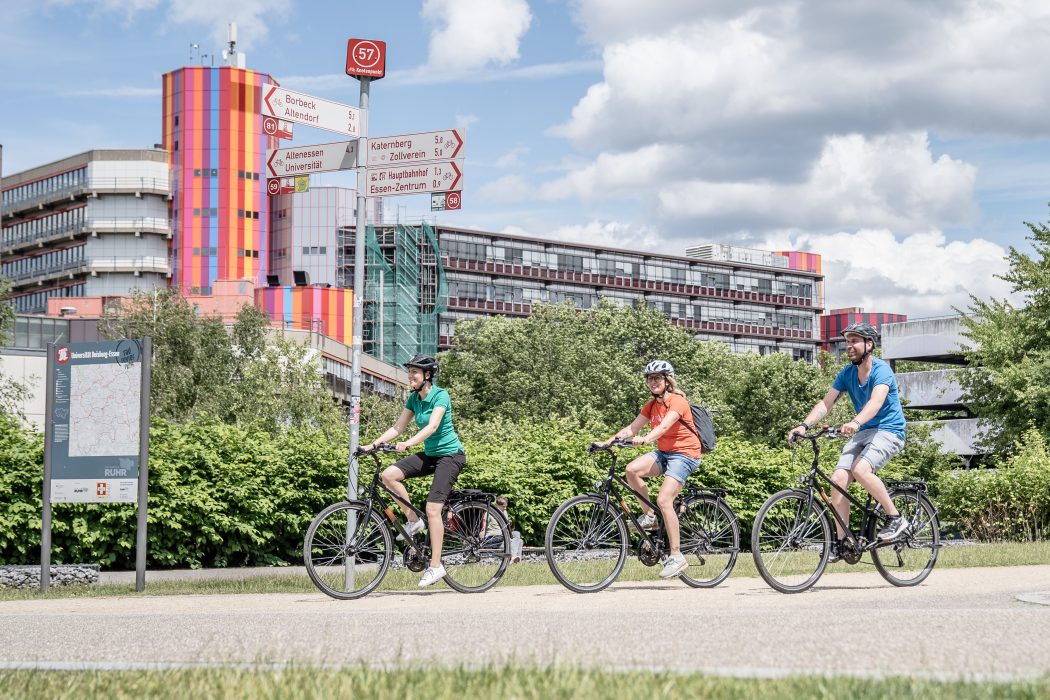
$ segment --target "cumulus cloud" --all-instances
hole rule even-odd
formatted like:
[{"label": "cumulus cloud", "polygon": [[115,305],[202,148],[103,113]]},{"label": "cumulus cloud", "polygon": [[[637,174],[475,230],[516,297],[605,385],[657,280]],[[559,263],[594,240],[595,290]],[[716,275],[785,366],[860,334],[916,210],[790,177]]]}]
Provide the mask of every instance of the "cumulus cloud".
[{"label": "cumulus cloud", "polygon": [[954,306],[963,309],[968,306],[971,293],[982,298],[1004,298],[1010,295],[1010,286],[994,276],[1006,272],[1005,250],[995,243],[979,238],[968,241],[948,241],[942,231],[934,229],[898,237],[888,229],[863,229],[858,231],[823,234],[787,231],[770,234],[762,243],[762,247],[773,250],[799,250],[819,253],[822,257],[823,272],[826,276],[825,308],[857,306],[867,310],[909,314],[915,317],[948,314]]},{"label": "cumulus cloud", "polygon": [[604,247],[637,250],[653,250],[660,246],[662,239],[658,232],[650,226],[618,221],[607,221],[591,220],[586,223],[561,226],[545,232],[542,236],[552,239]]},{"label": "cumulus cloud", "polygon": [[516,202],[525,200],[531,196],[532,189],[525,179],[517,175],[507,175],[486,183],[478,189],[478,200],[489,204],[494,203]]},{"label": "cumulus cloud", "polygon": [[431,34],[428,63],[430,70],[461,72],[481,68],[489,64],[506,65],[518,59],[520,41],[530,26],[532,16],[526,0],[425,0],[422,10],[422,18],[437,26]]},{"label": "cumulus cloud", "polygon": [[250,49],[267,37],[269,30],[268,23],[272,20],[284,18],[290,14],[291,4],[286,0],[171,0],[169,8],[169,16],[174,22],[182,24],[201,24],[209,29],[211,38],[217,43],[217,47],[225,47],[227,39],[227,24],[232,21],[237,22],[237,49]]},{"label": "cumulus cloud", "polygon": [[970,224],[978,217],[972,198],[977,170],[971,165],[943,155],[934,159],[924,133],[914,133],[868,138],[858,134],[829,137],[807,177],[799,183],[753,182],[716,182],[700,179],[685,181],[660,189],[656,194],[660,214],[666,219],[732,223],[736,226],[763,229],[786,224],[808,228],[827,229],[833,227],[887,227],[898,230],[949,224]]}]

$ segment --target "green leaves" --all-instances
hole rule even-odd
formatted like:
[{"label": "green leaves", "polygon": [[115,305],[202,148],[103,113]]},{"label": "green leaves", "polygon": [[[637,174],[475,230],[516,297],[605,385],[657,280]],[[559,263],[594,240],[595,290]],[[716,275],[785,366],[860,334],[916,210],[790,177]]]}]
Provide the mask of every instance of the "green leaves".
[{"label": "green leaves", "polygon": [[968,312],[962,319],[964,333],[972,346],[964,353],[970,366],[960,372],[960,383],[966,394],[966,404],[978,416],[990,419],[994,427],[986,442],[998,451],[1005,451],[1030,428],[1035,428],[1043,437],[1050,437],[1050,229],[1046,225],[1027,223],[1030,233],[1028,238],[1036,255],[1031,256],[1012,247],[1008,255],[1009,271],[1002,276],[1023,299],[1025,304],[1017,308],[1007,300],[983,300],[972,296]]}]

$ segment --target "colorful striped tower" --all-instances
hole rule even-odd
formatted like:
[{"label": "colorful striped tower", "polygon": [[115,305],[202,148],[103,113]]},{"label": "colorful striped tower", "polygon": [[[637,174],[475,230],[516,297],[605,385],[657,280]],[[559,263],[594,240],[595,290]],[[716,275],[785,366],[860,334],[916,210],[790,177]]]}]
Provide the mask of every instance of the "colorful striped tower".
[{"label": "colorful striped tower", "polygon": [[353,293],[351,289],[301,286],[262,287],[255,290],[255,306],[262,310],[275,322],[286,328],[314,330],[347,345],[351,345],[352,327]]},{"label": "colorful striped tower", "polygon": [[163,75],[162,144],[169,154],[171,171],[173,240],[172,245],[173,284],[188,294],[210,294],[215,280],[250,278],[258,284],[264,284],[269,264],[269,211],[266,191],[265,160],[267,148],[277,147],[263,132],[259,107],[262,85],[272,81],[268,75],[245,69],[226,67],[184,67]]}]

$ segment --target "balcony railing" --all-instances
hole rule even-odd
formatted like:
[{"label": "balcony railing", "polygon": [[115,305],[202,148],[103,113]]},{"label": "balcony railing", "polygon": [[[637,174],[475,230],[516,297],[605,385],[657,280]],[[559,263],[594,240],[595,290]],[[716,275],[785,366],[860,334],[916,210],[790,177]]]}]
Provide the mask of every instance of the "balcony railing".
[{"label": "balcony railing", "polygon": [[45,245],[58,240],[73,239],[78,235],[108,233],[153,233],[171,236],[171,223],[167,218],[151,217],[141,217],[137,218],[112,218],[90,219],[85,222],[77,222],[46,228],[42,230],[4,238],[0,246],[0,253],[7,255],[22,249]]},{"label": "balcony railing", "polygon": [[170,183],[168,178],[136,177],[93,177],[84,181],[38,193],[21,197],[12,197],[4,202],[4,212],[11,215],[35,207],[43,207],[44,204],[72,199],[80,195],[106,193],[160,194],[166,195],[170,193]]},{"label": "balcony railing", "polygon": [[816,310],[812,299],[769,293],[709,287],[681,282],[671,282],[570,271],[553,270],[545,268],[485,261],[479,261],[443,256],[443,265],[447,271],[465,271],[530,279],[537,279],[552,282],[576,283],[597,287],[608,287],[634,290],[658,292],[688,296],[751,302]]},{"label": "balcony railing", "polygon": [[58,277],[73,276],[79,274],[94,274],[110,272],[131,272],[136,274],[151,273],[170,275],[171,269],[167,257],[148,257],[94,257],[61,263],[18,272],[4,272],[3,274],[13,282],[15,287],[42,282]]}]

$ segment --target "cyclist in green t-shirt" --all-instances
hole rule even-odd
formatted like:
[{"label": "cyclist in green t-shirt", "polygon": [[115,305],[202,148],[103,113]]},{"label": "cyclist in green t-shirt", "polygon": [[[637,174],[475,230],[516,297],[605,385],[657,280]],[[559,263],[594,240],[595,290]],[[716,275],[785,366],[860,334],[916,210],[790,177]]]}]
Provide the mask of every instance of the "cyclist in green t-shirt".
[{"label": "cyclist in green t-shirt", "polygon": [[[416,355],[404,365],[408,370],[411,393],[397,422],[377,439],[362,449],[369,451],[398,437],[413,419],[419,432],[407,440],[396,443],[397,451],[404,452],[423,443],[424,450],[400,460],[382,473],[383,483],[400,498],[409,501],[409,495],[402,482],[406,478],[429,475],[434,477],[425,508],[431,545],[431,563],[422,576],[419,587],[431,585],[445,576],[446,572],[441,562],[442,545],[444,529],[441,518],[441,511],[460,472],[466,464],[464,449],[453,427],[451,405],[447,391],[434,385],[433,381],[438,369],[438,363],[432,356]],[[408,520],[407,531],[413,535],[424,527],[424,523],[406,506],[399,503]]]}]

